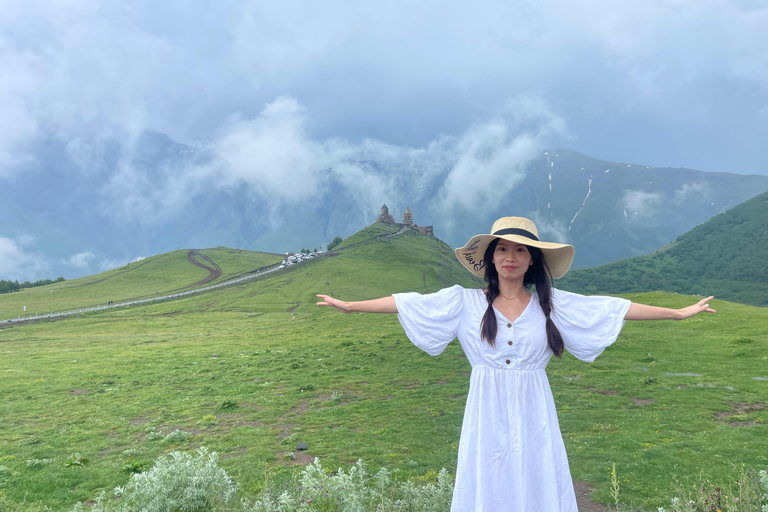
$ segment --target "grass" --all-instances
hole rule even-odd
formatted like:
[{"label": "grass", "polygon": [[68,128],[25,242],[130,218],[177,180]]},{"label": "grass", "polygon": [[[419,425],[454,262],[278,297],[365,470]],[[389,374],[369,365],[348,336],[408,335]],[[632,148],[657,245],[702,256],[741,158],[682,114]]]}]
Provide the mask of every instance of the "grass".
[{"label": "grass", "polygon": [[[0,320],[107,304],[109,300],[119,301],[163,295],[170,292],[186,289],[208,277],[209,271],[189,263],[187,250],[179,250],[147,258],[97,275],[0,295]],[[272,254],[224,248],[216,248],[198,251],[213,260],[221,268],[221,277],[207,284],[216,284],[281,261],[283,257]],[[200,259],[201,263],[210,266],[205,260]]]},{"label": "grass", "polygon": [[[0,467],[0,499],[25,506],[24,510],[69,510],[73,504],[127,482],[126,462],[153,461],[168,451],[205,446],[222,454],[221,465],[240,485],[242,495],[253,498],[265,486],[288,484],[296,470],[318,456],[326,467],[351,466],[360,457],[373,470],[384,464],[399,479],[418,478],[444,467],[453,473],[470,368],[457,342],[451,343],[441,356],[432,358],[409,344],[394,315],[344,315],[314,305],[316,292],[352,299],[370,298],[404,290],[428,291],[455,283],[479,286],[458,264],[449,249],[436,239],[407,232],[390,239],[365,231],[366,244],[349,243],[337,253],[253,282],[171,302],[85,315],[63,321],[6,327],[0,331]],[[611,504],[611,464],[615,463],[623,500],[652,509],[667,505],[678,484],[703,478],[723,483],[735,480],[742,467],[768,468],[765,446],[768,394],[767,368],[768,310],[715,300],[718,313],[678,322],[630,322],[617,342],[591,365],[567,356],[548,367],[573,476],[595,486],[594,499]],[[638,302],[674,307],[690,304],[695,298],[665,293],[625,295]],[[301,440],[309,445],[306,453],[295,449]],[[66,463],[77,458],[88,459],[82,465]]]}]

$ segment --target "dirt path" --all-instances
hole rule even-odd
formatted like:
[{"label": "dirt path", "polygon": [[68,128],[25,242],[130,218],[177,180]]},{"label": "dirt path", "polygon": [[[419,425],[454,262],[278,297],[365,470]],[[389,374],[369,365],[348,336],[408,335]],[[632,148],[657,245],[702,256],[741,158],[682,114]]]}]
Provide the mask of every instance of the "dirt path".
[{"label": "dirt path", "polygon": [[577,507],[580,512],[605,512],[609,509],[604,505],[593,502],[590,498],[593,489],[590,485],[583,481],[573,480],[574,488],[576,495]]},{"label": "dirt path", "polygon": [[[188,258],[189,262],[196,266],[203,268],[209,272],[209,275],[204,279],[186,287],[187,288],[206,284],[217,279],[221,276],[221,269],[211,258],[193,249],[188,252]],[[196,259],[199,258],[209,263],[212,267],[205,265]]]}]

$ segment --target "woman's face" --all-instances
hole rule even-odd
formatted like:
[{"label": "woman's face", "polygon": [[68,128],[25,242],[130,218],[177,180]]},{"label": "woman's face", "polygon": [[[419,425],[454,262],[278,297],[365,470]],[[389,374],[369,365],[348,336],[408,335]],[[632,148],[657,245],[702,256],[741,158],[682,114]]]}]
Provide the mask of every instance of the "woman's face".
[{"label": "woman's face", "polygon": [[493,260],[496,269],[500,279],[516,280],[523,278],[528,269],[533,263],[532,257],[528,249],[525,245],[502,239],[500,239],[494,251]]}]

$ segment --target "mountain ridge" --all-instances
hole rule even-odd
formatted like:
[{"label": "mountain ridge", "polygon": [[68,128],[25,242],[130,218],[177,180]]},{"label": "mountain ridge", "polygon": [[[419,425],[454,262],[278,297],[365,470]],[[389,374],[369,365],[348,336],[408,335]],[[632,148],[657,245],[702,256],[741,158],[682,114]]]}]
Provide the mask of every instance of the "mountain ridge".
[{"label": "mountain ridge", "polygon": [[497,217],[512,215],[532,217],[543,237],[579,246],[574,268],[587,267],[651,252],[714,215],[768,189],[768,177],[611,163],[565,149],[543,151],[521,168],[508,170],[516,184],[498,201],[485,201],[470,209],[441,202],[457,162],[449,160],[416,165],[412,162],[353,161],[367,182],[350,184],[337,169],[322,166],[312,173],[318,187],[309,200],[295,201],[272,197],[260,190],[256,182],[184,181],[201,168],[215,164],[215,147],[208,143],[183,145],[159,133],[145,133],[133,140],[130,154],[121,145],[85,140],[79,143],[98,155],[90,160],[72,156],[72,150],[51,140],[39,156],[39,167],[56,169],[52,176],[38,171],[10,180],[8,187],[0,187],[0,240],[12,244],[31,263],[0,270],[0,279],[34,279],[61,275],[71,278],[119,266],[135,259],[184,247],[222,246],[281,253],[304,247],[324,246],[336,236],[346,237],[375,220],[380,205],[386,202],[397,220],[409,205],[418,224],[435,226],[435,234],[452,246],[461,246],[475,233],[485,232]]},{"label": "mountain ridge", "polygon": [[681,235],[673,242],[650,254],[618,261],[592,268],[574,270],[556,283],[559,288],[584,293],[621,293],[654,291],[658,290],[697,295],[714,295],[718,298],[755,305],[768,306],[768,268],[763,260],[768,252],[768,193],[763,193],[721,214]]}]

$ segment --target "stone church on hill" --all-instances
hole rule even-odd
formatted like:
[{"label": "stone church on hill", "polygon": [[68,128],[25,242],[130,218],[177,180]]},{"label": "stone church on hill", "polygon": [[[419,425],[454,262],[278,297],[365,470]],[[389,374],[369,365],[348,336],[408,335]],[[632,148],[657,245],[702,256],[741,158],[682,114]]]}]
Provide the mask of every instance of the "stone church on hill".
[{"label": "stone church on hill", "polygon": [[394,217],[389,212],[387,205],[385,203],[381,208],[381,214],[377,216],[377,223],[382,223],[395,226],[412,228],[428,236],[433,236],[433,226],[419,226],[414,223],[413,219],[413,215],[409,208],[407,207],[404,213],[402,223],[396,223]]}]

